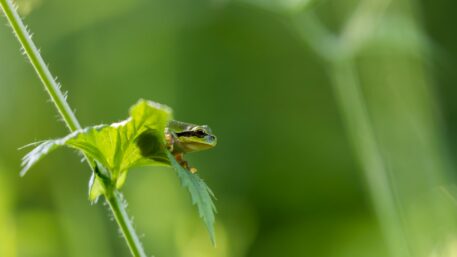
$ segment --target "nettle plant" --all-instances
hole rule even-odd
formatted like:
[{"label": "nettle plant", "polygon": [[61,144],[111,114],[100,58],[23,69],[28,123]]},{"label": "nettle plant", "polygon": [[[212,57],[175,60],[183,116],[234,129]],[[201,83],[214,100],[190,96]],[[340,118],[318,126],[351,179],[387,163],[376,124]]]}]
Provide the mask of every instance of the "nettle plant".
[{"label": "nettle plant", "polygon": [[214,195],[205,183],[186,162],[183,158],[184,153],[206,149],[215,145],[216,140],[207,126],[199,126],[173,120],[172,111],[168,106],[142,99],[130,108],[129,117],[123,121],[107,125],[101,125],[82,128],[61,91],[60,86],[54,79],[36,47],[15,8],[10,0],[0,0],[0,5],[24,51],[34,68],[71,133],[62,138],[32,143],[27,147],[35,147],[23,158],[21,175],[25,175],[30,168],[49,153],[60,147],[64,146],[75,149],[81,152],[91,168],[92,174],[89,185],[89,200],[94,203],[102,196],[108,204],[121,230],[133,256],[143,257],[147,256],[134,229],[125,209],[125,200],[120,191],[126,180],[129,170],[134,167],[143,166],[170,166],[175,170],[183,186],[187,188],[190,193],[192,201],[197,207],[200,215],[208,229],[211,241],[215,245],[214,218],[215,208],[213,201]]}]

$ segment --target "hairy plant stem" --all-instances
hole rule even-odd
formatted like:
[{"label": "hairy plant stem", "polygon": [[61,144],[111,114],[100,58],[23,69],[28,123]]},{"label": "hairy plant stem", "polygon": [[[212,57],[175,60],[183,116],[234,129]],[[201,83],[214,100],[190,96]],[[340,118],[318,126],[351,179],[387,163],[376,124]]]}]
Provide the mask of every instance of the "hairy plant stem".
[{"label": "hairy plant stem", "polygon": [[32,37],[28,32],[15,8],[10,0],[0,0],[0,3],[7,18],[12,28],[24,51],[51,98],[61,116],[64,120],[70,131],[81,129],[81,127],[78,121],[66,100],[63,93],[61,92],[59,84],[55,80],[44,61],[32,39]]},{"label": "hairy plant stem", "polygon": [[[45,63],[39,51],[33,41],[31,36],[24,25],[13,3],[9,0],[0,0],[0,5],[24,51],[35,70],[51,99],[68,128],[71,132],[82,128],[74,113],[71,109],[64,95],[60,89],[60,85],[56,81]],[[122,202],[121,193],[116,190],[114,186],[105,185],[107,190],[105,197],[116,220],[121,230],[133,256],[138,257],[147,257],[137,235],[134,230],[126,211],[125,206]],[[93,171],[95,167],[92,165],[92,161],[86,157],[86,159]]]},{"label": "hairy plant stem", "polygon": [[105,196],[105,198],[110,207],[111,210],[118,224],[122,231],[129,231],[134,233],[126,233],[124,232],[124,236],[127,243],[134,257],[135,256],[146,257],[146,255],[139,239],[135,234],[134,229],[126,212],[125,207],[123,202],[123,198],[120,192],[116,190],[112,190],[111,194]]}]

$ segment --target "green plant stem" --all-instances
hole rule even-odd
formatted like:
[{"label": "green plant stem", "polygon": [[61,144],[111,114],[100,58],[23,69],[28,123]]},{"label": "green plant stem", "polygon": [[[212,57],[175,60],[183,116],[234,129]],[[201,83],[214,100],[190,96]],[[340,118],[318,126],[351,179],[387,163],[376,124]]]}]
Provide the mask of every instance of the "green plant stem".
[{"label": "green plant stem", "polygon": [[[12,28],[24,51],[31,63],[58,111],[70,131],[81,129],[81,126],[66,100],[66,98],[60,89],[59,85],[56,81],[45,63],[31,37],[23,23],[18,13],[10,0],[0,0],[0,4]],[[134,230],[121,199],[121,194],[111,186],[106,187],[112,189],[104,196],[109,204],[119,226],[130,249],[134,257],[145,257],[146,255],[137,235]],[[89,164],[93,163],[86,157]],[[91,164],[92,169],[94,168]]]},{"label": "green plant stem", "polygon": [[81,129],[79,122],[67,102],[64,95],[61,91],[59,85],[55,80],[44,61],[32,39],[32,37],[28,32],[15,8],[10,0],[0,0],[0,3],[9,22],[15,34],[22,46],[24,51],[46,89],[61,116],[64,120],[70,131]]},{"label": "green plant stem", "polygon": [[[320,57],[325,60],[329,67],[328,72],[336,99],[342,112],[343,121],[350,139],[367,181],[375,211],[381,226],[381,228],[392,255],[396,257],[404,257],[411,256],[407,235],[404,231],[399,208],[396,201],[395,191],[389,178],[389,173],[378,142],[377,142],[366,104],[366,100],[362,92],[357,69],[354,63],[354,50],[344,37],[335,35],[330,32],[312,15],[302,17],[292,17],[292,23],[298,30],[304,41],[315,50]],[[351,27],[346,27],[347,33],[352,35]]]},{"label": "green plant stem", "polygon": [[342,115],[357,156],[365,173],[376,213],[387,242],[391,251],[392,256],[401,257],[412,256],[409,251],[407,238],[403,229],[394,191],[389,179],[389,173],[377,142],[367,109],[364,97],[361,90],[357,72],[353,63],[351,57],[335,58],[330,64],[331,68],[329,72],[336,97],[342,111]]},{"label": "green plant stem", "polygon": [[114,189],[110,196],[106,196],[106,200],[110,207],[114,216],[122,231],[130,231],[134,233],[124,233],[125,239],[133,255],[133,256],[146,257],[146,255],[142,247],[141,243],[134,230],[124,207],[124,203],[122,201],[122,197],[121,193]]}]

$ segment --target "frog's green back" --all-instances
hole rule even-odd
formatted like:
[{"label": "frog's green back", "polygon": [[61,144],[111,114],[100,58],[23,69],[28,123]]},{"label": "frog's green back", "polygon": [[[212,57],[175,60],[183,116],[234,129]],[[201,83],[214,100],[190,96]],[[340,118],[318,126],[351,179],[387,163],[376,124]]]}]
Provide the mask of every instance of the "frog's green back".
[{"label": "frog's green back", "polygon": [[189,123],[179,121],[175,120],[170,120],[168,126],[172,131],[177,132],[181,132],[186,131],[193,127],[196,127],[197,125]]}]

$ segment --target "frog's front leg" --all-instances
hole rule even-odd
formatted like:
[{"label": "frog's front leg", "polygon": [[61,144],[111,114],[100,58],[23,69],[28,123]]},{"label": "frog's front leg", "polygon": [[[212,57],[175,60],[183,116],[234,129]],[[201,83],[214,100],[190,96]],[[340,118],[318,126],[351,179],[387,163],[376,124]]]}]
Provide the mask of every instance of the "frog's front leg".
[{"label": "frog's front leg", "polygon": [[197,169],[193,167],[190,167],[187,161],[185,160],[184,159],[184,154],[182,153],[175,153],[174,156],[177,161],[181,166],[187,170],[188,170],[193,174],[197,172]]},{"label": "frog's front leg", "polygon": [[173,136],[168,129],[168,127],[165,131],[165,138],[167,146],[167,149],[171,152],[173,152],[174,148],[174,146],[175,140]]}]

